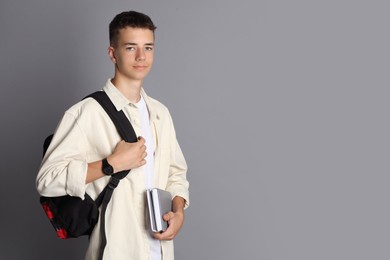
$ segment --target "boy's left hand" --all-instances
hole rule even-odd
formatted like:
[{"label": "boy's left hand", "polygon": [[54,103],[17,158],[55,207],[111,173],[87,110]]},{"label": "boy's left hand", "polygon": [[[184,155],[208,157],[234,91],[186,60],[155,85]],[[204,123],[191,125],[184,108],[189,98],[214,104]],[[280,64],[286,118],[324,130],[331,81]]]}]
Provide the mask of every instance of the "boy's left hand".
[{"label": "boy's left hand", "polygon": [[154,233],[153,237],[159,240],[173,240],[179,232],[184,222],[184,210],[179,210],[175,212],[170,212],[166,213],[163,217],[164,220],[168,222],[168,229],[161,233]]}]

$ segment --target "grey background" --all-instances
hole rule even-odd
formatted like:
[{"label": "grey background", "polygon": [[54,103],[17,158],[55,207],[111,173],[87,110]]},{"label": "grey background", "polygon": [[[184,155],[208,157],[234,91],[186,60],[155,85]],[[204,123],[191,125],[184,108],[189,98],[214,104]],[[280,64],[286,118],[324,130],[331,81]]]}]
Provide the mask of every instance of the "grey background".
[{"label": "grey background", "polygon": [[108,24],[116,13],[132,9],[150,14],[157,26],[156,63],[145,85],[148,93],[168,105],[174,118],[179,140],[188,162],[192,206],[186,211],[186,223],[176,241],[176,258],[189,260],[208,259],[320,260],[324,259],[390,259],[389,158],[390,154],[389,91],[390,2],[377,0],[277,1],[174,1],[122,1],[118,0],[102,1],[3,0],[0,4],[1,145],[0,220],[0,259],[83,259],[87,241],[83,238],[65,241],[57,239],[39,204],[34,182],[40,160],[43,139],[53,131],[65,109],[91,92],[100,89],[114,71],[106,53],[108,42]]}]

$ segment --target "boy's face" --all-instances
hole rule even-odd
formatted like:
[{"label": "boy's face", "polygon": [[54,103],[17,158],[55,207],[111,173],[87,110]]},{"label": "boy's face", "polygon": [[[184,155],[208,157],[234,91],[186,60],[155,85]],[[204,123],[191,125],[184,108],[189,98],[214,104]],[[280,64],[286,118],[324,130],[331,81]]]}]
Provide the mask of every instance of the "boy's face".
[{"label": "boy's face", "polygon": [[110,57],[115,64],[115,69],[116,77],[121,77],[128,80],[141,81],[146,77],[152,67],[154,54],[154,35],[153,31],[146,29],[128,27],[120,30],[116,46],[109,46],[109,53]]}]

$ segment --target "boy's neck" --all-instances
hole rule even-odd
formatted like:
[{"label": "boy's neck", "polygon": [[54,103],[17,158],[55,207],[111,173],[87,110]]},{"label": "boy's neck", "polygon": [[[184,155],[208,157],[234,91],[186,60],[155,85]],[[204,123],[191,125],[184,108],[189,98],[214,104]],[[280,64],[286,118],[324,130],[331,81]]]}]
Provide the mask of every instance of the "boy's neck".
[{"label": "boy's neck", "polygon": [[135,103],[139,102],[142,85],[142,81],[130,81],[122,80],[118,77],[114,77],[111,81],[114,86],[127,98],[130,102]]}]

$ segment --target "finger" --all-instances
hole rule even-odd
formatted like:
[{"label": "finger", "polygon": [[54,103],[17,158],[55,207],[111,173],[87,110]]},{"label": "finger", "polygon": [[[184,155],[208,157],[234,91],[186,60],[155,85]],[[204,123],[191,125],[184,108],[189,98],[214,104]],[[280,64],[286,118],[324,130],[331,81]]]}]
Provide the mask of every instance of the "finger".
[{"label": "finger", "polygon": [[164,237],[163,233],[158,233],[154,232],[153,235],[154,238],[158,240],[163,240],[164,238]]},{"label": "finger", "polygon": [[164,214],[163,218],[165,221],[169,221],[170,220],[174,217],[174,213],[172,212],[173,211],[169,212],[165,214]]},{"label": "finger", "polygon": [[142,145],[145,143],[145,139],[141,136],[140,136],[136,139],[138,139],[138,143]]},{"label": "finger", "polygon": [[146,164],[146,160],[144,159],[140,161],[140,166],[142,166]]},{"label": "finger", "polygon": [[155,232],[153,233],[153,237],[159,240],[172,240],[174,237],[173,229],[172,231],[171,228],[168,227],[168,229],[161,233],[157,233]]}]

